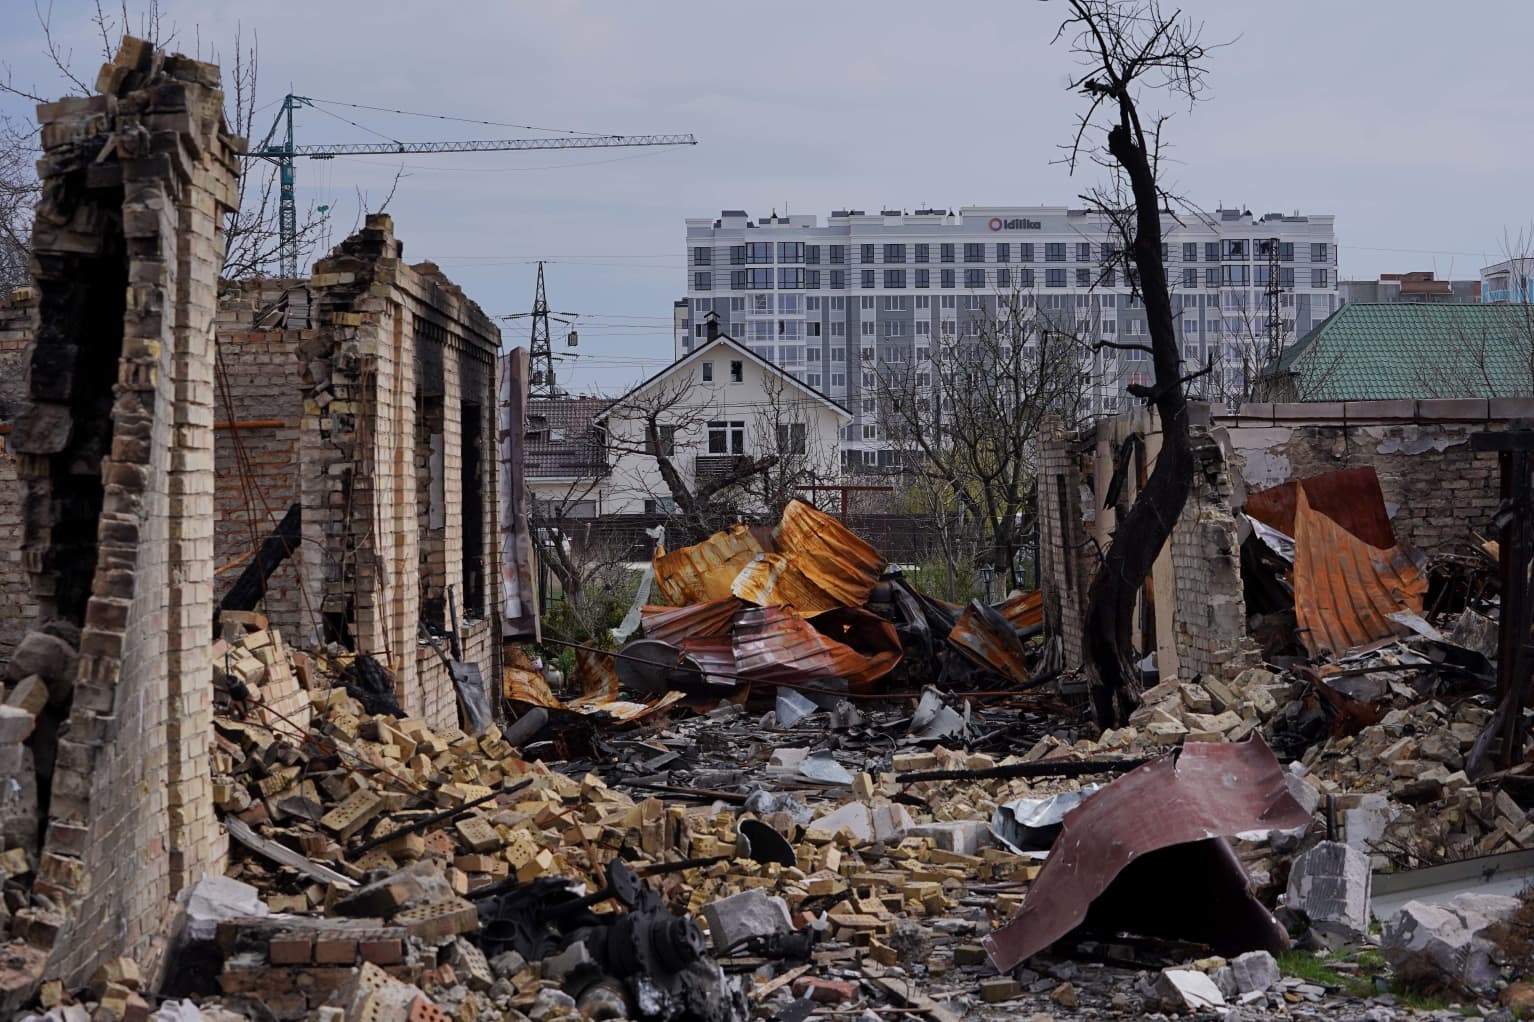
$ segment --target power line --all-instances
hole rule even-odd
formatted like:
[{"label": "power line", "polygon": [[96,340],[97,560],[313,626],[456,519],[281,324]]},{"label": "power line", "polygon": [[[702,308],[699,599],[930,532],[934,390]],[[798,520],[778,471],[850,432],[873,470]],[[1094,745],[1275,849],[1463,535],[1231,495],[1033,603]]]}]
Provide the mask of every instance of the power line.
[{"label": "power line", "polygon": [[550,128],[510,122],[503,122],[436,114],[417,112],[385,107],[311,98],[311,102],[381,112],[461,123],[477,124],[487,126],[506,127],[559,134],[599,137],[609,136],[615,133],[605,132],[592,132],[573,129]]}]

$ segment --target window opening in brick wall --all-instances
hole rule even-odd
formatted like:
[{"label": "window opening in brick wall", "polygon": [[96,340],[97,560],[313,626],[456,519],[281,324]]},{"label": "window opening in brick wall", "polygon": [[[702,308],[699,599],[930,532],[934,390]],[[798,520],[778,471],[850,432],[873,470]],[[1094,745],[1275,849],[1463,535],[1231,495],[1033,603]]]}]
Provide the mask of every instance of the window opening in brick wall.
[{"label": "window opening in brick wall", "polygon": [[482,618],[485,613],[485,535],[484,466],[486,462],[484,448],[483,412],[479,404],[463,403],[461,407],[461,447],[462,571],[464,591],[462,605],[465,618]]}]

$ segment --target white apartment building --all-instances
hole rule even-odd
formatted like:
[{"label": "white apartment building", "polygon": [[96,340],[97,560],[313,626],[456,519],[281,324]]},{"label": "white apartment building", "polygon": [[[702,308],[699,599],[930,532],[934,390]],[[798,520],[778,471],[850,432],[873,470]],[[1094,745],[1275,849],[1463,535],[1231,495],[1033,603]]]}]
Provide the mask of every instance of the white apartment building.
[{"label": "white apartment building", "polygon": [[[685,316],[678,315],[675,356],[680,359],[706,341],[705,314],[717,313],[724,331],[854,413],[841,438],[846,465],[888,465],[891,452],[880,436],[874,374],[865,364],[876,361],[928,362],[934,350],[976,334],[1001,297],[1015,295],[1046,317],[1090,337],[1125,342],[1148,338],[1143,306],[1131,293],[1122,271],[1109,271],[1121,240],[1106,219],[1088,211],[1063,207],[976,207],[947,210],[833,211],[823,225],[815,214],[753,218],[743,209],[686,221],[687,289]],[[1254,367],[1236,353],[1254,337],[1268,337],[1269,281],[1276,270],[1285,344],[1302,335],[1337,309],[1337,250],[1333,215],[1265,214],[1222,208],[1209,215],[1164,218],[1165,251],[1184,359],[1201,364],[1213,356],[1230,390]],[[1151,370],[1145,352],[1102,349],[1082,368],[1090,383],[1085,407],[1092,414],[1113,414],[1125,406],[1124,386],[1150,382]]]}]

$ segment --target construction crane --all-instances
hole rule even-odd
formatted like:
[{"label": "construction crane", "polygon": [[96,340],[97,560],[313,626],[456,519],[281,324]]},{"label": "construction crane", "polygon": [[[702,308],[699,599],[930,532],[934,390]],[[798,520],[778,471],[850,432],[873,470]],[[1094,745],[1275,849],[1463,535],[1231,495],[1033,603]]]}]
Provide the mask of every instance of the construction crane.
[{"label": "construction crane", "polygon": [[[295,158],[327,159],[349,155],[383,155],[588,148],[691,145],[698,144],[693,134],[644,135],[566,135],[561,137],[447,142],[394,142],[296,145],[294,137],[294,110],[313,106],[315,99],[288,93],[272,126],[264,140],[244,154],[246,158],[269,160],[279,166],[280,180],[279,223],[281,276],[291,278],[298,276],[298,250],[295,190]],[[285,128],[283,139],[276,139],[279,128]]]}]

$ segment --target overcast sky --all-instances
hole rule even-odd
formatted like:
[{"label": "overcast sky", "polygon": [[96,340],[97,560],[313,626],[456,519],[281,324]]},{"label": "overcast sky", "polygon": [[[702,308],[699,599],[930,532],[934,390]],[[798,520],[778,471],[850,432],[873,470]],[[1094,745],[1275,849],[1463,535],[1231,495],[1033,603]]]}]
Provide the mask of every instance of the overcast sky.
[{"label": "overcast sky", "polygon": [[[264,122],[288,90],[333,102],[298,115],[300,143],[361,141],[376,137],[346,121],[403,141],[533,136],[527,129],[445,122],[334,105],[339,102],[583,132],[696,134],[698,147],[411,156],[390,209],[410,260],[434,259],[493,316],[529,308],[537,259],[544,259],[552,308],[582,313],[580,360],[560,373],[572,389],[615,391],[671,359],[670,304],[684,292],[684,219],[739,207],[756,214],[977,204],[1069,204],[1095,180],[1092,168],[1073,180],[1055,161],[1082,101],[1064,90],[1073,57],[1052,39],[1063,5],[1057,2],[935,3],[778,0],[753,6],[704,2],[621,3],[357,0],[163,0],[164,23],[183,52],[231,51],[237,25],[258,35]],[[1231,41],[1212,56],[1209,98],[1191,112],[1171,102],[1172,185],[1202,206],[1336,214],[1343,277],[1418,269],[1473,278],[1534,215],[1526,194],[1533,134],[1523,74],[1534,13],[1527,0],[1486,0],[1459,11],[1425,0],[1186,0],[1209,41]],[[400,164],[387,156],[299,162],[300,202],[335,206],[334,241],[354,224],[357,189],[380,202]],[[1,54],[19,80],[52,94],[67,91],[48,67],[29,0],[9,0]],[[53,0],[54,33],[92,81],[100,56],[88,0]],[[526,319],[505,325],[508,343],[525,343]]]}]

